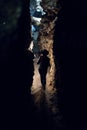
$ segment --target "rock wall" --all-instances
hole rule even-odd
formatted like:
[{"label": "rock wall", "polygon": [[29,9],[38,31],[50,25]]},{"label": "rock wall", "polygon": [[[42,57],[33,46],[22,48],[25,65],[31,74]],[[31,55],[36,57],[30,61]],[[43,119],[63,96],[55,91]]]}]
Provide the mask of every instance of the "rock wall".
[{"label": "rock wall", "polygon": [[41,4],[43,8],[43,9],[46,13],[42,18],[41,23],[39,35],[38,42],[39,46],[41,50],[46,49],[48,50],[49,54],[50,61],[51,67],[49,74],[48,78],[49,77],[47,81],[49,86],[50,86],[54,87],[55,85],[54,86],[55,82],[55,70],[56,72],[55,67],[54,59],[53,50],[53,42],[54,42],[53,40],[55,27],[55,23],[57,19],[57,15],[59,10],[59,8],[57,8],[57,2],[59,1],[55,0],[56,1],[43,0]]},{"label": "rock wall", "polygon": [[[54,51],[57,68],[59,67],[60,68],[61,78],[61,88],[63,88],[64,92],[63,90],[61,101],[61,109],[64,116],[64,118],[66,122],[66,128],[64,129],[72,130],[76,130],[76,129],[80,130],[85,129],[87,128],[87,108],[86,104],[87,94],[86,95],[87,89],[87,82],[86,78],[87,70],[87,64],[86,60],[87,54],[87,18],[86,20],[87,13],[86,15],[87,10],[86,5],[86,1],[84,0],[83,2],[80,0],[74,1],[76,0],[70,0],[72,1],[67,0],[65,1],[63,0],[62,6],[62,10],[59,12],[58,17],[58,21],[56,22],[56,26],[54,41]],[[58,79],[58,72],[57,70],[57,76],[56,85],[57,87],[59,83]]]},{"label": "rock wall", "polygon": [[30,43],[31,38],[30,35],[30,27],[29,22],[30,24],[29,7],[29,1],[27,0],[26,1],[22,0],[16,1],[18,0],[8,0],[10,1],[5,0],[1,0],[0,3],[0,78],[0,86],[1,106],[1,113],[0,111],[1,124],[0,129],[10,129],[8,130],[17,129],[27,129],[31,126],[28,123],[30,119],[29,117],[30,115],[29,113],[31,104],[30,101],[30,95],[29,90],[31,86],[33,78],[33,66],[32,55],[27,49]]}]

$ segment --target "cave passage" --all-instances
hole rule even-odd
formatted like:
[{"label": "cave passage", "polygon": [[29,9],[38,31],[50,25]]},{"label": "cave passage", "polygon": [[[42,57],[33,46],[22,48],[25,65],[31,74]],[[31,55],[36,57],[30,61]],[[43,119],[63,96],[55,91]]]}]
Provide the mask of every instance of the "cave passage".
[{"label": "cave passage", "polygon": [[[37,87],[37,91],[40,87],[42,87],[41,81],[40,80],[40,76],[38,71],[39,65],[37,65],[37,63],[40,57],[40,51],[42,51],[42,50],[38,44],[39,33],[40,31],[41,21],[42,17],[47,13],[45,12],[44,11],[40,3],[43,1],[41,0],[33,0],[33,1],[31,0],[30,3],[30,10],[31,24],[31,41],[30,45],[28,49],[34,54],[34,74],[33,83],[32,87],[35,86]],[[46,79],[50,79],[47,77],[46,75]]]},{"label": "cave passage", "polygon": [[[54,130],[54,129],[56,130],[63,127],[62,121],[61,121],[63,117],[59,110],[58,104],[57,93],[56,88],[53,86],[55,77],[55,72],[54,74],[55,68],[53,52],[53,47],[52,49],[53,42],[53,31],[54,25],[56,18],[56,16],[53,20],[48,20],[46,24],[42,22],[43,16],[45,16],[47,12],[46,13],[40,4],[43,1],[41,0],[30,0],[30,7],[31,25],[31,41],[30,45],[28,49],[34,54],[33,65],[34,63],[34,71],[33,82],[31,88],[31,94],[33,98],[33,99],[37,112],[40,116],[38,117],[41,118],[43,123],[42,124],[45,128],[43,129]],[[38,62],[40,55],[40,51],[44,50],[45,49],[49,51],[49,55],[48,56],[50,60],[50,69],[48,69],[46,76],[46,86],[44,91],[42,84],[41,83],[40,75],[38,70],[39,66],[40,65],[36,63]],[[45,29],[45,32],[40,29],[44,28],[45,27],[41,27],[46,25],[47,26],[48,24],[49,28]],[[49,34],[47,38],[46,35],[43,35],[42,39],[40,39],[41,37],[41,32],[45,33],[44,34],[48,33]],[[50,33],[52,29],[52,36]],[[44,44],[43,38],[45,41],[45,43]],[[52,15],[53,17],[53,13],[51,11]],[[42,42],[42,43],[39,42],[43,41]],[[46,42],[48,44],[45,44]],[[50,37],[51,35],[52,37]]]},{"label": "cave passage", "polygon": [[[38,67],[40,67],[35,63],[37,63],[37,59],[35,57],[34,62],[34,72],[33,83],[31,88],[31,92],[32,98],[33,99],[36,110],[36,113],[40,114],[38,116],[37,114],[37,119],[39,118],[40,121],[38,121],[42,124],[39,124],[43,127],[42,129],[50,130],[54,130],[63,129],[64,125],[62,121],[63,119],[63,117],[59,109],[58,100],[57,93],[56,89],[52,89],[52,87],[50,87],[47,83],[46,85],[46,89],[44,90],[41,83],[40,79],[40,75],[38,71]],[[49,72],[47,75],[48,78],[49,74]]]},{"label": "cave passage", "polygon": [[[40,52],[45,49],[46,50],[50,53],[49,54],[48,56],[50,60],[50,69],[47,73],[46,78],[47,83],[46,86],[49,86],[50,89],[53,89],[55,86],[55,65],[53,51],[53,38],[55,27],[55,21],[57,20],[57,16],[56,16],[58,11],[56,7],[57,0],[55,3],[48,1],[47,0],[47,4],[46,4],[46,0],[45,3],[41,0],[30,0],[30,5],[29,10],[30,8],[31,25],[31,41],[30,45],[28,49],[34,54],[34,65],[35,73],[36,71],[37,73],[36,75],[36,72],[34,76],[34,80],[33,83],[36,80],[38,75],[39,75],[37,70],[38,70],[39,64],[37,67],[36,62],[37,60],[37,63],[40,57]],[[39,80],[38,79],[40,85],[38,86],[41,86],[40,77]],[[46,5],[46,7],[44,6]],[[48,4],[48,7],[47,5]]]}]

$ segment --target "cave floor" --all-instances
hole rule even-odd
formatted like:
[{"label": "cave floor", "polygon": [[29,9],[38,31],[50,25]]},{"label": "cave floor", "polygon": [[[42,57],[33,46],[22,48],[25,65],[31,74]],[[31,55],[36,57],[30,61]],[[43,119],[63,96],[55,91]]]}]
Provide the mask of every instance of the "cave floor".
[{"label": "cave floor", "polygon": [[[63,119],[62,115],[59,110],[58,105],[58,100],[57,93],[56,89],[53,89],[53,87],[50,87],[47,82],[45,90],[43,88],[41,84],[40,77],[38,70],[39,65],[37,65],[37,63],[38,59],[34,59],[34,70],[33,83],[31,89],[31,93],[34,104],[36,109],[36,113],[40,114],[39,115],[40,122],[42,119],[42,127],[44,124],[44,128],[42,129],[53,130],[58,130],[56,129],[62,130],[64,126],[63,127],[63,123],[62,119]],[[48,80],[49,73],[48,71],[46,78]]]}]

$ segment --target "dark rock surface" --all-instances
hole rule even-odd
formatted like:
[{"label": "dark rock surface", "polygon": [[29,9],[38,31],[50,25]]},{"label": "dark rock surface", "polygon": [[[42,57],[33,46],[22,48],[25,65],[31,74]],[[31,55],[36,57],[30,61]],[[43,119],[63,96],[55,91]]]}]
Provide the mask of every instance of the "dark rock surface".
[{"label": "dark rock surface", "polygon": [[66,123],[66,129],[73,130],[80,130],[81,128],[85,129],[87,122],[87,107],[86,103],[87,95],[87,75],[86,77],[87,71],[87,64],[86,60],[87,54],[87,23],[86,25],[87,18],[86,20],[87,14],[86,15],[87,10],[86,5],[86,1],[80,1],[70,0],[72,1],[66,0],[68,1],[62,1],[61,4],[62,4],[62,8],[58,15],[59,17],[58,21],[57,21],[54,39],[55,40],[54,45],[54,51],[56,62],[57,67],[58,69],[59,67],[62,80],[61,78],[61,83],[59,83],[59,79],[58,74],[59,71],[57,71],[57,77],[56,86],[61,85],[61,87],[59,86],[61,88],[63,88],[63,94],[61,90],[60,88],[60,93],[62,93],[61,103],[61,109],[65,119]]},{"label": "dark rock surface", "polygon": [[30,23],[29,10],[29,1],[27,0],[26,1],[22,0],[16,1],[18,0],[11,0],[9,1],[5,0],[1,0],[0,3],[0,90],[1,102],[0,106],[1,106],[0,116],[1,120],[1,124],[0,129],[4,130],[8,129],[9,130],[14,130],[25,129],[25,130],[29,129],[30,126],[29,123],[31,120],[31,115],[32,115],[31,111],[31,107],[30,107],[32,102],[31,100],[30,91],[27,90],[29,90],[32,83],[33,77],[33,58],[31,52],[27,51],[31,38],[30,37],[30,28],[29,21]]}]

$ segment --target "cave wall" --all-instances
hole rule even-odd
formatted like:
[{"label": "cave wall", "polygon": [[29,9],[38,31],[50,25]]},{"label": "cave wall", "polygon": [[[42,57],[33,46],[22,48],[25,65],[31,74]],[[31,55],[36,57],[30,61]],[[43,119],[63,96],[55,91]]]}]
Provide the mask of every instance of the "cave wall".
[{"label": "cave wall", "polygon": [[[62,8],[58,15],[58,19],[56,23],[54,39],[54,52],[56,63],[56,67],[60,69],[61,81],[61,83],[59,83],[59,71],[57,71],[56,76],[57,74],[56,86],[58,86],[60,84],[62,90],[60,90],[60,92],[62,95],[60,99],[61,105],[61,110],[64,116],[64,118],[66,122],[66,128],[71,130],[75,129],[74,130],[78,129],[79,130],[86,129],[87,127],[87,112],[86,101],[87,95],[86,97],[87,87],[86,89],[87,84],[86,80],[87,68],[87,64],[86,60],[87,54],[87,23],[86,25],[87,18],[86,20],[87,14],[86,15],[87,10],[86,5],[86,1],[80,1],[70,0],[72,1],[65,0],[60,1]],[[62,91],[63,89],[63,93]]]},{"label": "cave wall", "polygon": [[32,55],[27,49],[30,43],[31,38],[30,35],[30,27],[29,23],[30,23],[29,5],[29,1],[27,0],[26,1],[22,0],[16,1],[18,0],[8,0],[10,1],[5,0],[1,0],[0,3],[0,78],[0,86],[1,106],[1,110],[0,114],[1,124],[2,124],[0,129],[7,129],[11,130],[16,129],[27,129],[31,126],[28,123],[30,119],[29,118],[29,113],[30,107],[29,109],[30,99],[30,93],[29,91],[32,83],[33,77],[33,60],[32,62],[33,57]]},{"label": "cave wall", "polygon": [[43,0],[41,4],[41,5],[43,8],[43,9],[46,13],[42,18],[41,22],[39,35],[38,42],[40,50],[46,49],[46,51],[47,49],[49,53],[50,63],[51,67],[49,75],[49,81],[47,80],[48,83],[46,83],[50,86],[55,87],[55,71],[56,71],[54,59],[53,48],[53,41],[54,43],[53,39],[55,27],[55,23],[57,19],[57,15],[59,10],[59,8],[57,8],[57,6],[58,0],[52,1],[47,0]]}]

